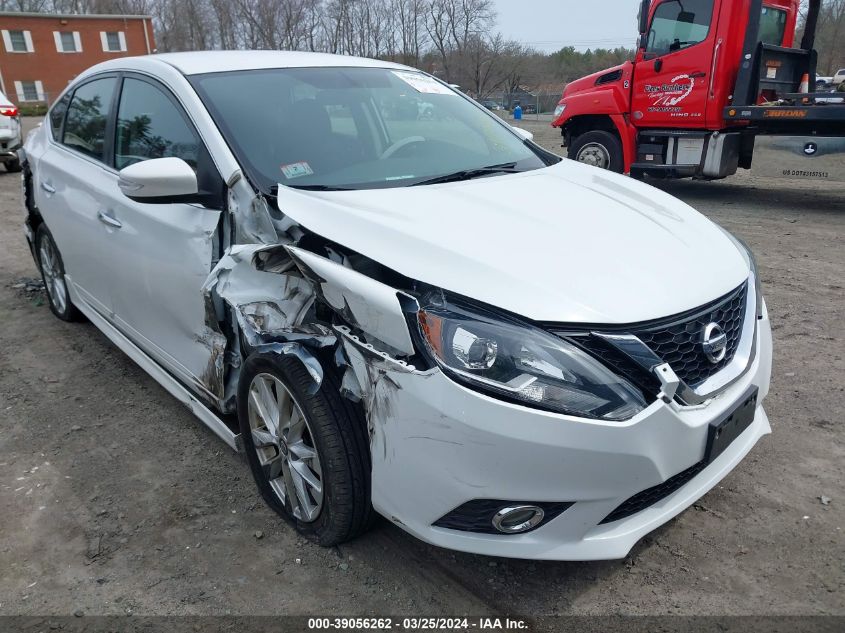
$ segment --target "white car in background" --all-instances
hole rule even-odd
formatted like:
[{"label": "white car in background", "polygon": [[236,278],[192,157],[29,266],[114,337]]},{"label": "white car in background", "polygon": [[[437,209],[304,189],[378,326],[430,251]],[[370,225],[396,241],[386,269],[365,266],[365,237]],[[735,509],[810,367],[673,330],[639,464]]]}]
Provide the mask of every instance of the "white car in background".
[{"label": "white car in background", "polygon": [[[770,326],[752,254],[747,247],[681,201],[645,184],[553,155],[467,97],[423,72],[383,61],[307,53],[239,51],[171,54],[115,59],[82,73],[50,109],[46,123],[27,137],[24,168],[26,231],[56,317],[70,321],[82,313],[232,447],[244,452],[265,502],[300,531],[329,546],[365,532],[376,511],[407,532],[438,546],[491,555],[543,559],[623,558],[638,539],[686,509],[727,475],[771,428],[761,404],[769,389],[772,353]],[[432,106],[432,117],[385,117],[381,108],[411,93]]]},{"label": "white car in background", "polygon": [[845,68],[840,68],[835,74],[832,78],[830,82],[832,86],[837,87],[845,81]]},{"label": "white car in background", "polygon": [[8,172],[18,172],[22,169],[17,152],[22,144],[19,109],[0,91],[0,160]]}]

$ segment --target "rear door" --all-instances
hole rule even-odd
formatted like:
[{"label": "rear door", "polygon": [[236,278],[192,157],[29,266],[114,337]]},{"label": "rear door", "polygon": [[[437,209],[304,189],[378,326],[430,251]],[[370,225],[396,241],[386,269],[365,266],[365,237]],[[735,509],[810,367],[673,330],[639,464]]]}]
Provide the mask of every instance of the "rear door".
[{"label": "rear door", "polygon": [[[116,324],[128,337],[183,381],[196,387],[212,382],[207,372],[214,372],[214,362],[222,350],[214,349],[215,337],[205,326],[205,305],[201,288],[211,270],[217,249],[216,232],[221,214],[221,209],[185,203],[138,203],[124,196],[118,188],[118,171],[114,171],[103,204],[112,223],[108,242],[109,278]],[[148,77],[128,74],[123,76],[114,132],[114,170],[145,160],[173,156],[183,159],[197,171],[201,189],[206,189],[204,182],[219,182],[222,200],[222,182],[196,129],[180,104],[166,87]]]},{"label": "rear door", "polygon": [[632,114],[634,124],[641,128],[701,128],[705,125],[714,55],[718,54],[723,44],[717,40],[719,8],[723,0],[661,0],[654,5],[649,26],[647,47],[638,51],[633,85]]},{"label": "rear door", "polygon": [[108,166],[110,151],[111,110],[118,81],[116,75],[104,75],[83,83],[54,106],[48,119],[52,139],[39,159],[34,175],[36,203],[62,255],[64,266],[76,296],[80,298],[108,318],[111,310],[109,287],[110,264],[106,247],[110,228],[101,220],[105,210],[104,201],[115,177],[115,171]]}]

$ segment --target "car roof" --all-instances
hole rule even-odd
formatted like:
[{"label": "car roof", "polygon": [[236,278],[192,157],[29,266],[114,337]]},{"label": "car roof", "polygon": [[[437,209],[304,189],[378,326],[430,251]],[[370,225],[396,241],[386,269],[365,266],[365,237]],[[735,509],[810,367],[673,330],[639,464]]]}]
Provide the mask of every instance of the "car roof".
[{"label": "car roof", "polygon": [[90,70],[101,72],[109,70],[126,69],[152,70],[155,66],[162,63],[174,67],[185,75],[192,75],[215,72],[280,68],[321,67],[374,67],[413,70],[406,66],[380,60],[322,53],[257,50],[211,51],[167,53],[116,59],[99,64]]}]

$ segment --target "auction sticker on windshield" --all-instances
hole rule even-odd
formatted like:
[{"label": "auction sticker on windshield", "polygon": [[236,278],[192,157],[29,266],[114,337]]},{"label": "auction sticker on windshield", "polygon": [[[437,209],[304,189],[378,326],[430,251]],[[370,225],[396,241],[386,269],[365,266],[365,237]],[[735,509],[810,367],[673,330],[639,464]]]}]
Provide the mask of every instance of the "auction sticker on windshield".
[{"label": "auction sticker on windshield", "polygon": [[456,93],[431,77],[417,73],[400,71],[392,71],[394,75],[405,82],[419,92],[429,94],[439,94],[456,95]]},{"label": "auction sticker on windshield", "polygon": [[303,161],[284,165],[281,166],[281,170],[284,176],[288,179],[292,179],[304,176],[313,175],[313,171],[308,162]]}]

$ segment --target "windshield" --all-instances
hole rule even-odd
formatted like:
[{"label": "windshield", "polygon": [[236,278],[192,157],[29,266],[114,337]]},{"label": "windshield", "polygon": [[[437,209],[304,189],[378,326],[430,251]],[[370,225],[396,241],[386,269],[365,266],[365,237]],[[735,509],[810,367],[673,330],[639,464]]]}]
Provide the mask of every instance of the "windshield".
[{"label": "windshield", "polygon": [[410,186],[465,170],[477,170],[493,166],[506,167],[501,172],[537,169],[548,164],[533,150],[492,115],[448,87],[421,73],[380,68],[339,68],[319,67],[240,71],[199,75],[190,79],[232,149],[257,186],[267,194],[278,184],[306,189],[360,189]]}]

